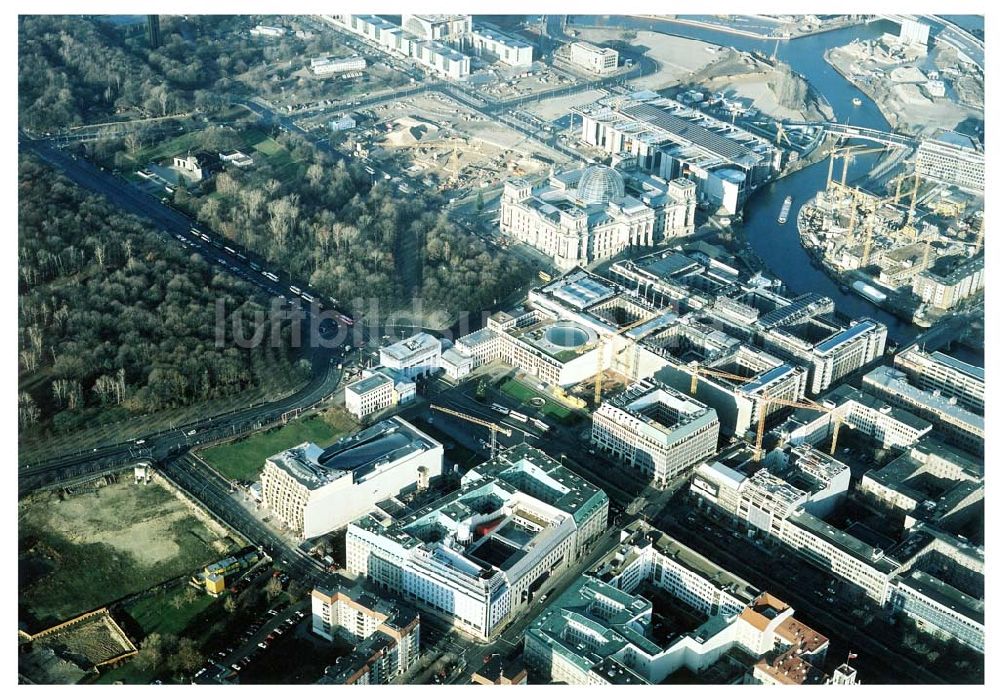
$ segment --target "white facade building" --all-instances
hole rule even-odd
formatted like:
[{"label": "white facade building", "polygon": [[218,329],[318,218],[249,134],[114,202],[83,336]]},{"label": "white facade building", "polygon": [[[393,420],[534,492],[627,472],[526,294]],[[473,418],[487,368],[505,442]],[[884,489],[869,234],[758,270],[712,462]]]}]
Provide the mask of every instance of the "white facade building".
[{"label": "white facade building", "polygon": [[251,36],[280,37],[284,36],[287,32],[287,28],[270,26],[260,24],[252,28],[249,32]]},{"label": "white facade building", "polygon": [[571,170],[552,175],[544,185],[534,188],[528,180],[516,179],[506,182],[501,203],[500,226],[501,232],[540,251],[553,259],[557,267],[565,270],[613,256],[631,247],[653,245],[674,237],[690,234],[694,230],[695,185],[684,179],[668,181],[640,174],[633,175],[600,164],[582,170]]},{"label": "white facade building", "polygon": [[430,334],[420,332],[411,337],[385,347],[380,348],[380,365],[397,371],[406,377],[414,377],[433,372],[441,367],[441,341]]},{"label": "white facade building", "polygon": [[576,65],[596,74],[608,74],[613,72],[617,69],[619,56],[618,52],[612,49],[598,46],[585,42],[573,42],[570,47],[570,61]]},{"label": "white facade building", "polygon": [[384,374],[376,372],[363,377],[345,388],[345,400],[346,410],[359,419],[396,404],[396,393],[393,380]]},{"label": "white facade building", "polygon": [[366,60],[363,57],[357,56],[342,58],[329,58],[311,59],[310,68],[315,76],[320,76],[348,72],[365,70],[367,66]]},{"label": "white facade building", "polygon": [[396,519],[372,515],[350,524],[347,535],[347,570],[365,576],[376,585],[446,616],[460,629],[482,639],[488,639],[531,600],[538,588],[551,576],[573,565],[607,526],[608,496],[573,474],[542,453],[523,444],[502,452],[496,459],[472,469],[463,477],[461,490],[440,499],[417,513]]},{"label": "white facade building", "polygon": [[652,92],[635,93],[626,98],[616,95],[572,110],[582,117],[581,137],[584,142],[612,154],[630,154],[635,156],[639,168],[668,180],[682,177],[696,181],[699,202],[728,214],[739,214],[751,191],[769,180],[780,168],[781,152],[773,143],[731,124]]},{"label": "white facade building", "polygon": [[293,532],[305,538],[312,538],[342,527],[375,508],[375,504],[415,484],[420,476],[438,476],[442,473],[443,446],[400,418],[396,417],[378,423],[338,442],[324,450],[312,443],[305,443],[267,459],[261,475],[262,503]]},{"label": "white facade building", "polygon": [[664,487],[702,460],[716,454],[719,434],[719,422],[715,412],[701,403],[673,389],[649,380],[644,380],[630,386],[622,393],[602,403],[594,414],[591,439],[597,449],[610,458],[637,469],[657,487]]},{"label": "white facade building", "polygon": [[471,36],[472,40],[472,49],[475,55],[495,58],[500,62],[513,67],[529,68],[533,61],[533,47],[529,43],[501,32],[492,27],[478,25],[473,28]]}]

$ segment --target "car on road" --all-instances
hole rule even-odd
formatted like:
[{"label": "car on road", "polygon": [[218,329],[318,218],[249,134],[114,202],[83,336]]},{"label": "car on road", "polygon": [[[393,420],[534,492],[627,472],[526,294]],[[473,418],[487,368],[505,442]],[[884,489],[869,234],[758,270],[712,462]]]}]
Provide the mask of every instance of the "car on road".
[{"label": "car on road", "polygon": [[258,648],[263,649],[267,649],[268,645],[269,646],[267,642],[263,641],[258,643]]},{"label": "car on road", "polygon": [[196,429],[192,429],[186,433],[186,436],[192,436],[197,434],[197,430]]}]

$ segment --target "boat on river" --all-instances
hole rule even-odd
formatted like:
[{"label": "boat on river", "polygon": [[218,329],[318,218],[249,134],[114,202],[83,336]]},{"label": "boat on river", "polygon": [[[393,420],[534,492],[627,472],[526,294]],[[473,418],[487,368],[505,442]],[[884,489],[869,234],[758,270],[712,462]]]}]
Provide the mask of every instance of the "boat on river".
[{"label": "boat on river", "polygon": [[858,97],[854,97],[852,100],[852,104],[857,107],[862,105],[862,100]]},{"label": "boat on river", "polygon": [[792,196],[787,196],[784,201],[780,212],[778,218],[778,224],[785,224],[787,221],[791,206],[792,202]]}]

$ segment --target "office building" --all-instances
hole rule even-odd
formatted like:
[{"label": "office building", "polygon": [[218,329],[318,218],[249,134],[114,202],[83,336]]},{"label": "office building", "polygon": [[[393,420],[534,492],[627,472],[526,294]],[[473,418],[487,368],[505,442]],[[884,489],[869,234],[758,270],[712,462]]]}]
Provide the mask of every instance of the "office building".
[{"label": "office building", "polygon": [[608,458],[638,470],[639,474],[657,487],[664,487],[702,460],[716,453],[719,435],[719,422],[715,411],[675,390],[651,380],[643,380],[628,387],[625,391],[602,403],[593,416],[591,440],[597,449]]},{"label": "office building", "polygon": [[923,302],[937,309],[951,309],[963,300],[981,291],[985,285],[984,255],[980,254],[974,258],[966,260],[955,257],[944,257],[930,269],[922,271],[914,277],[911,292]]},{"label": "office building", "polygon": [[[637,363],[630,366],[624,364],[634,352],[626,349],[650,326],[665,319],[660,312],[643,300],[631,296],[614,283],[582,269],[577,269],[541,287],[530,291],[527,304],[509,312],[497,312],[488,319],[487,327],[498,339],[497,348],[500,359],[549,386],[567,386],[595,377],[599,366],[599,348],[603,338],[606,354],[617,356],[624,351],[623,361],[612,357],[604,366],[628,375],[640,368]],[[635,322],[645,322],[623,332],[624,328]]]},{"label": "office building", "polygon": [[283,36],[287,33],[287,29],[280,27],[269,26],[260,24],[252,28],[249,32],[251,36],[260,36],[274,38]]},{"label": "office building", "polygon": [[401,18],[401,25],[404,30],[421,40],[441,42],[460,45],[472,34],[472,19],[470,15],[455,14],[451,15],[443,14],[427,14],[407,15],[403,14]]},{"label": "office building", "polygon": [[949,399],[954,397],[958,406],[977,414],[983,414],[985,406],[985,370],[962,361],[938,351],[927,353],[916,344],[897,353],[894,358],[894,367],[905,373],[911,382],[924,391],[939,391],[942,396]]},{"label": "office building", "polygon": [[922,138],[916,152],[915,163],[916,171],[921,179],[955,186],[974,193],[983,194],[985,184],[985,155],[981,148],[968,136],[949,131],[942,131],[932,138]]},{"label": "office building", "polygon": [[293,532],[305,538],[312,538],[340,528],[375,508],[375,504],[417,483],[419,477],[438,477],[442,471],[443,446],[400,418],[396,417],[375,424],[349,437],[343,438],[325,450],[312,443],[304,443],[267,459],[261,475],[262,503]]},{"label": "office building", "polygon": [[[687,606],[691,614],[703,616],[703,623],[691,629],[680,627],[673,616],[654,615],[652,603],[642,595],[619,589],[593,576],[583,576],[578,579],[535,620],[525,633],[524,661],[543,681],[579,685],[635,685],[661,683],[682,666],[695,674],[713,665],[726,653],[735,650],[754,656],[762,656],[776,649],[795,653],[819,668],[825,659],[828,640],[793,617],[794,609],[766,593],[743,601],[739,611],[705,615],[679,595],[674,598]],[[654,620],[663,622],[654,627]]]},{"label": "office building", "polygon": [[782,440],[793,444],[806,443],[816,445],[832,437],[835,423],[839,421],[841,427],[849,427],[859,434],[870,438],[884,449],[904,450],[932,430],[932,423],[916,415],[908,409],[896,407],[869,392],[863,392],[845,383],[824,396],[818,403],[831,409],[825,412],[798,408],[774,431]]},{"label": "office building", "polygon": [[760,468],[744,444],[736,444],[720,453],[715,460],[700,464],[692,478],[690,492],[699,504],[708,504],[731,517],[737,527],[750,535],[786,545],[803,559],[859,588],[880,605],[885,605],[889,598],[891,580],[899,569],[899,563],[886,556],[884,549],[872,545],[865,540],[871,533],[859,524],[840,530],[807,509],[826,514],[846,495],[850,473],[846,466],[809,448],[793,448],[786,464],[772,458],[772,468]]},{"label": "office building", "polygon": [[890,582],[898,570],[898,564],[888,557],[883,549],[869,544],[855,533],[854,529],[840,529],[801,509],[793,512],[785,522],[780,540],[802,558],[821,569],[859,588],[879,606],[885,606],[889,599],[891,592]]},{"label": "office building", "polygon": [[918,628],[946,639],[955,639],[983,654],[984,648],[985,619],[984,610],[984,601],[970,596],[929,574],[919,570],[913,570],[897,579],[893,588],[892,606],[895,611],[903,614],[916,622]]},{"label": "office building", "polygon": [[572,110],[582,116],[581,137],[586,144],[601,148],[609,154],[633,154],[640,169],[656,174],[666,180],[682,177],[696,181],[698,202],[727,214],[739,214],[751,191],[771,178],[780,165],[780,151],[768,140],[652,92],[641,92],[625,97],[615,95]]},{"label": "office building", "polygon": [[354,56],[343,58],[333,58],[327,57],[310,60],[310,68],[314,75],[321,76],[364,70],[367,66],[365,59],[359,56]]},{"label": "office building", "polygon": [[665,533],[654,528],[644,521],[636,520],[621,530],[619,546],[595,565],[588,573],[617,589],[631,593],[647,582],[665,591],[705,616],[723,615],[727,616],[738,615],[759,594],[758,590],[739,577],[727,571]]},{"label": "office building", "polygon": [[593,73],[601,75],[608,74],[617,70],[619,56],[617,51],[609,48],[596,46],[586,42],[575,42],[570,45],[570,60],[573,64]]},{"label": "office building", "polygon": [[417,511],[394,519],[380,510],[350,524],[347,534],[347,571],[363,575],[376,586],[447,618],[458,628],[478,638],[489,639],[527,605],[548,580],[574,564],[607,526],[608,496],[539,451],[523,444],[500,452],[496,458],[471,470],[462,477],[462,488]]},{"label": "office building", "polygon": [[864,318],[846,327],[839,327],[828,322],[815,320],[792,324],[767,326],[765,321],[760,334],[764,347],[809,369],[809,393],[816,394],[825,391],[834,383],[879,359],[884,354],[888,332],[885,324]]},{"label": "office building", "polygon": [[609,269],[609,276],[614,280],[630,290],[634,290],[639,296],[658,307],[670,307],[677,312],[691,312],[706,308],[717,302],[729,299],[725,296],[730,288],[738,287],[740,271],[716,259],[697,253],[686,254],[675,250],[664,250],[633,260],[628,259],[615,262]]},{"label": "office building", "polygon": [[491,26],[477,23],[472,30],[472,51],[475,55],[495,59],[502,63],[512,67],[526,68],[530,67],[533,61],[533,46],[527,42],[504,33]]},{"label": "office building", "polygon": [[440,368],[441,348],[441,341],[429,334],[421,332],[411,337],[380,348],[380,365],[397,371],[406,377],[416,377],[431,373]]},{"label": "office building", "polygon": [[905,18],[900,21],[900,32],[899,34],[900,42],[906,45],[927,46],[930,34],[930,25],[913,19]]},{"label": "office building", "polygon": [[420,656],[420,616],[415,610],[401,603],[367,593],[357,585],[349,585],[339,580],[331,580],[327,585],[319,586],[312,591],[312,629],[314,634],[331,641],[335,638],[346,639],[354,645],[352,651],[327,668],[319,684],[367,685],[372,684],[389,684],[415,666]]},{"label": "office building", "polygon": [[501,203],[500,226],[501,232],[540,251],[553,259],[557,267],[564,270],[613,256],[631,247],[651,246],[668,238],[693,232],[695,203],[693,183],[682,179],[668,182],[638,173],[632,174],[602,165],[594,165],[587,168],[552,174],[543,186],[534,187],[525,179],[514,179],[505,184]]},{"label": "office building", "polygon": [[345,406],[349,413],[359,419],[389,407],[397,403],[397,393],[394,387],[394,381],[386,375],[378,372],[374,372],[345,387]]},{"label": "office building", "polygon": [[922,439],[911,448],[880,469],[866,471],[858,489],[875,505],[904,518],[904,527],[909,528],[925,523],[942,530],[956,530],[965,526],[973,517],[981,514],[984,497],[984,468],[982,462],[930,436]]},{"label": "office building", "polygon": [[906,409],[932,423],[936,434],[947,442],[979,456],[983,456],[985,443],[985,422],[984,417],[960,407],[955,396],[947,397],[938,391],[928,391],[911,384],[905,372],[886,366],[881,366],[863,376],[863,390],[889,403]]}]

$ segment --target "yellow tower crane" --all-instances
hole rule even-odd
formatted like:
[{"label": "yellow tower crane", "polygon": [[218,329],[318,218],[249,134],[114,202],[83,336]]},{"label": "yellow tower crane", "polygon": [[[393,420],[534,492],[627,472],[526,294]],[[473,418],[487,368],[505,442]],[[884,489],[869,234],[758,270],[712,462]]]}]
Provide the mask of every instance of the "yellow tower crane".
[{"label": "yellow tower crane", "polygon": [[785,130],[782,122],[778,121],[776,127],[776,144],[780,145],[783,138],[788,147],[792,145],[792,144]]},{"label": "yellow tower crane", "polygon": [[[838,199],[847,189],[847,177],[850,164],[853,158],[858,156],[885,151],[886,146],[872,147],[867,147],[863,145],[853,145],[836,148],[831,150],[826,189],[829,190],[833,186],[838,187]],[[842,160],[842,169],[840,182],[833,181],[834,161],[837,157]]]},{"label": "yellow tower crane", "polygon": [[768,405],[778,405],[783,407],[804,408],[833,414],[832,418],[833,428],[830,451],[831,456],[835,455],[841,420],[835,413],[837,409],[806,399],[795,401],[777,398],[769,398],[765,396],[759,396],[761,406],[758,418],[756,440],[754,452],[754,461],[760,461],[763,457],[763,451],[762,444]]},{"label": "yellow tower crane", "polygon": [[716,376],[731,380],[743,382],[748,382],[752,381],[757,377],[747,377],[704,367],[694,364],[687,365],[691,371],[690,393],[692,396],[697,394],[698,377],[703,375],[708,376]]},{"label": "yellow tower crane", "polygon": [[503,434],[508,437],[512,436],[512,430],[501,426],[495,423],[472,416],[465,413],[440,406],[431,403],[430,408],[433,410],[445,413],[463,420],[486,427],[490,432],[490,459],[495,457],[497,449],[496,437],[498,432]]},{"label": "yellow tower crane", "polygon": [[867,266],[870,255],[872,242],[873,228],[874,226],[873,221],[874,215],[870,213],[866,218],[866,231],[863,252],[860,267],[863,268]]},{"label": "yellow tower crane", "polygon": [[613,341],[613,339],[634,327],[648,321],[652,317],[646,317],[630,323],[611,334],[604,335],[599,338],[597,349],[598,353],[597,360],[597,371],[595,376],[594,389],[594,403],[595,407],[600,405],[602,394],[604,370],[610,366],[606,367],[604,356],[606,344]]},{"label": "yellow tower crane", "polygon": [[[759,395],[754,397],[760,402],[757,426],[756,440],[754,452],[754,460],[759,461],[763,456],[762,442],[769,406],[775,405],[816,410],[833,413],[836,409],[804,398],[795,401],[782,398]],[[731,380],[747,382],[752,380],[756,377],[747,377],[691,364],[691,394],[696,395],[698,375],[719,376]],[[830,451],[830,455],[835,455],[841,422],[838,416],[833,417],[833,431]]]}]

